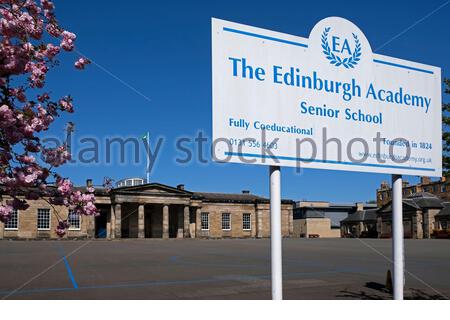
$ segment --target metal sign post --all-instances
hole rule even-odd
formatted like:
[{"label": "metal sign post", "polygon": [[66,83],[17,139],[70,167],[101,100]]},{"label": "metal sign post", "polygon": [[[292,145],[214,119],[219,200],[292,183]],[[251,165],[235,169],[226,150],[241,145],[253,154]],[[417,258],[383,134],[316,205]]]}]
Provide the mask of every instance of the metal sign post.
[{"label": "metal sign post", "polygon": [[271,229],[271,269],[272,291],[272,300],[282,300],[282,243],[281,220],[281,205],[280,166],[270,166],[270,207]]},{"label": "metal sign post", "polygon": [[393,193],[392,208],[392,241],[393,285],[393,296],[394,300],[403,300],[404,280],[404,240],[403,221],[402,198],[402,175],[392,175],[392,189]]}]

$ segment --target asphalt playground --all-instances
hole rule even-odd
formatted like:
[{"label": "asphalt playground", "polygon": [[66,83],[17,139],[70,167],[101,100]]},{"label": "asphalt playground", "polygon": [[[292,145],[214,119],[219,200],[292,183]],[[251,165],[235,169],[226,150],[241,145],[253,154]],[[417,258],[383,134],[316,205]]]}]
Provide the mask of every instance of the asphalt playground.
[{"label": "asphalt playground", "polygon": [[[270,239],[175,240],[130,240],[39,241],[0,241],[0,298],[6,299],[271,299],[270,274]],[[390,267],[391,241],[387,239],[283,239],[284,299],[391,299],[391,295],[385,286],[387,271]],[[450,295],[450,240],[405,240],[406,269],[405,280],[405,299],[447,299]]]}]

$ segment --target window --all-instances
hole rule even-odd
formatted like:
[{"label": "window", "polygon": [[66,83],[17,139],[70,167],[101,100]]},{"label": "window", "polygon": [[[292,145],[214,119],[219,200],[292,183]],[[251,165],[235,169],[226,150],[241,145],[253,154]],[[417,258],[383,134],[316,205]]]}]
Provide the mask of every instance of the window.
[{"label": "window", "polygon": [[18,212],[17,210],[13,210],[11,214],[11,216],[9,220],[5,223],[5,230],[18,230]]},{"label": "window", "polygon": [[231,220],[230,213],[222,213],[222,230],[231,230]]},{"label": "window", "polygon": [[201,230],[209,230],[209,213],[205,212],[202,212],[201,215]]},{"label": "window", "polygon": [[80,215],[76,213],[75,213],[71,210],[69,210],[68,221],[69,225],[69,230],[80,230]]},{"label": "window", "polygon": [[39,230],[49,230],[50,228],[50,210],[48,209],[38,209],[37,224],[38,231]]},{"label": "window", "polygon": [[249,213],[243,213],[243,230],[251,230],[251,214]]}]

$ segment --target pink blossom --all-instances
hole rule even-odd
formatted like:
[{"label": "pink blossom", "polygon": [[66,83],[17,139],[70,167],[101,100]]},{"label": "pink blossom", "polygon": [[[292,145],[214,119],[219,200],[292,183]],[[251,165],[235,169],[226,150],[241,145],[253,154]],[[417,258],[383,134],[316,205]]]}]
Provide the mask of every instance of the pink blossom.
[{"label": "pink blossom", "polygon": [[36,162],[35,157],[31,156],[33,155],[28,155],[27,154],[23,155],[17,156],[17,159],[25,164],[31,164]]},{"label": "pink blossom", "polygon": [[9,220],[13,210],[12,206],[6,205],[0,205],[0,222],[1,220],[4,224],[5,223]]},{"label": "pink blossom", "polygon": [[45,78],[48,71],[48,68],[45,63],[41,62],[33,63],[35,62],[28,62],[25,67],[25,71],[31,73],[30,78],[29,76],[31,88],[32,87],[42,88],[44,85]]},{"label": "pink blossom", "polygon": [[11,201],[7,201],[7,205],[11,207],[16,210],[25,210],[29,208],[29,206],[26,201],[22,199],[15,198]]},{"label": "pink blossom", "polygon": [[44,54],[48,59],[52,60],[60,51],[60,47],[58,46],[56,46],[51,43],[49,43],[46,48],[44,52]]},{"label": "pink blossom", "polygon": [[72,182],[68,179],[60,179],[57,181],[58,191],[62,194],[60,195],[67,196],[71,194],[73,186]]},{"label": "pink blossom", "polygon": [[42,7],[46,10],[54,10],[55,7],[52,1],[46,0],[41,0]]},{"label": "pink blossom", "polygon": [[92,62],[89,59],[82,57],[78,59],[75,63],[76,64],[74,64],[77,69],[83,70],[87,64],[89,64]]},{"label": "pink blossom", "polygon": [[10,93],[11,95],[16,97],[20,102],[26,102],[27,98],[26,100],[25,92],[22,86],[18,88],[14,88],[10,89]]},{"label": "pink blossom", "polygon": [[0,124],[2,128],[5,127],[5,128],[13,126],[16,122],[16,120],[14,116],[14,114],[10,107],[6,105],[2,105],[0,108]]},{"label": "pink blossom", "polygon": [[71,113],[74,111],[72,101],[72,97],[71,99],[70,95],[59,100],[59,105],[63,110],[68,112]]},{"label": "pink blossom", "polygon": [[63,221],[59,221],[58,224],[56,228],[56,232],[59,237],[61,237],[65,235],[66,234],[66,230],[68,229],[70,225],[67,221],[68,220],[61,220]]},{"label": "pink blossom", "polygon": [[[4,95],[0,106],[0,183],[3,193],[14,199],[0,206],[0,220],[5,221],[10,215],[12,209],[19,209],[28,207],[27,200],[32,200],[47,196],[50,202],[73,208],[79,214],[96,215],[94,189],[89,189],[86,194],[74,190],[70,180],[61,178],[52,169],[61,165],[70,160],[70,155],[64,147],[48,149],[42,147],[38,133],[49,129],[54,120],[64,112],[73,112],[73,102],[70,96],[52,100],[48,93],[38,90],[44,87],[48,72],[57,65],[57,57],[63,51],[73,51],[76,35],[60,26],[54,14],[55,5],[49,0],[0,0],[0,91]],[[85,58],[80,58],[74,64],[79,69],[83,69],[90,61]],[[57,181],[57,193],[54,189],[47,188],[47,180],[51,176]],[[62,236],[69,225],[63,221],[57,226],[57,233]],[[38,152],[42,152],[44,163],[35,159]],[[25,199],[17,199],[17,194],[24,191]],[[44,29],[52,38],[43,37]],[[31,99],[30,95],[36,95],[36,99]]]},{"label": "pink blossom", "polygon": [[61,46],[64,50],[68,51],[72,51],[74,48],[74,42],[76,38],[76,36],[75,34],[68,31],[63,31],[62,34],[63,39],[62,39],[60,47]]},{"label": "pink blossom", "polygon": [[41,103],[46,101],[50,99],[50,97],[48,93],[45,93],[41,95],[38,95],[38,101],[41,102]]},{"label": "pink blossom", "polygon": [[47,23],[46,30],[51,36],[52,36],[56,38],[60,37],[62,33],[61,29],[56,25],[52,23],[48,24]]},{"label": "pink blossom", "polygon": [[58,167],[66,162],[71,159],[71,155],[67,151],[64,146],[62,146],[52,149],[44,149],[42,152],[44,157],[44,161],[54,167]]}]

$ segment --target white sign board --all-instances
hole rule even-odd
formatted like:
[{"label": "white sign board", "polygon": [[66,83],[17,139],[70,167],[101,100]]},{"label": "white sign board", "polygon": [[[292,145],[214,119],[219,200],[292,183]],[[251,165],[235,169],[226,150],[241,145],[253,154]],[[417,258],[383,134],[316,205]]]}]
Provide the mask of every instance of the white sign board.
[{"label": "white sign board", "polygon": [[373,53],[368,41],[360,29],[352,23],[342,18],[330,17],[318,22],[311,31],[309,39],[216,19],[212,20],[213,123],[214,159],[219,161],[340,170],[430,176],[442,176],[441,123],[441,73],[440,68]]}]

